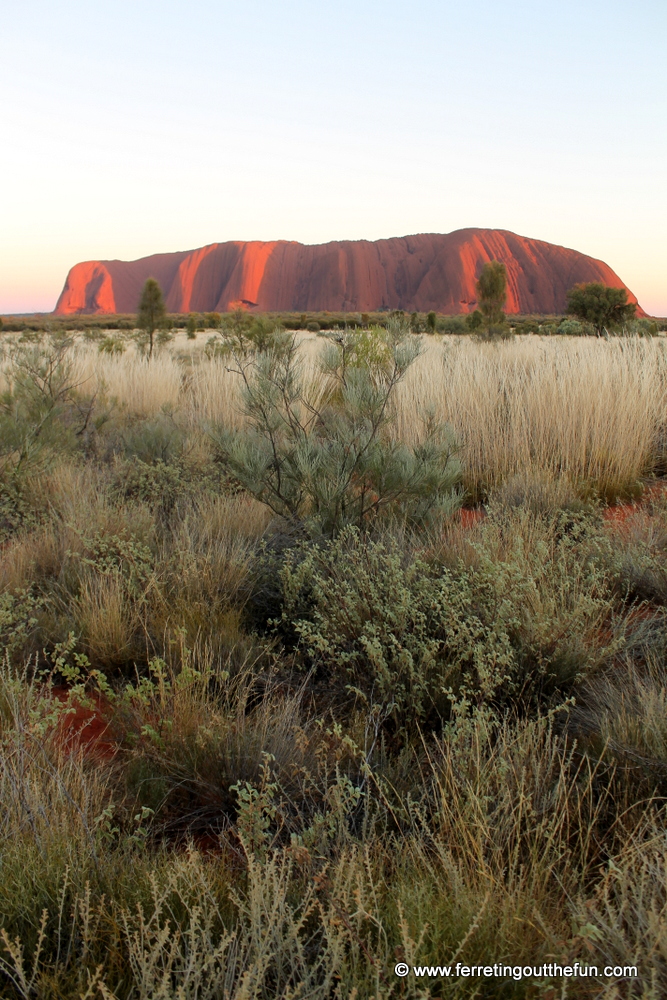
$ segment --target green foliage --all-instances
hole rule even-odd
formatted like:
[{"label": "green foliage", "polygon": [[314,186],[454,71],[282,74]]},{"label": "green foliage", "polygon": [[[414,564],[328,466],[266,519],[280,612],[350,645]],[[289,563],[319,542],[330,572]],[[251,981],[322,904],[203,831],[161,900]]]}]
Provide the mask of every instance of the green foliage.
[{"label": "green foliage", "polygon": [[422,319],[417,311],[415,311],[411,314],[409,323],[410,331],[415,334],[420,333],[425,331],[425,325]]},{"label": "green foliage", "polygon": [[255,354],[270,351],[279,353],[287,349],[291,339],[283,330],[281,325],[268,316],[250,314],[241,310],[237,311],[221,321],[221,332],[220,339],[216,340],[213,346],[214,352],[239,358],[251,356]]},{"label": "green foliage", "polygon": [[280,628],[290,624],[307,655],[307,663],[320,668],[333,681],[346,682],[369,703],[378,703],[403,726],[415,721],[435,723],[471,707],[539,701],[564,692],[603,662],[609,662],[623,645],[623,629],[615,630],[612,620],[614,578],[606,566],[603,541],[593,522],[584,515],[558,513],[546,516],[519,509],[513,513],[492,515],[465,558],[442,566],[408,554],[396,540],[370,541],[349,527],[328,547],[289,552],[280,573],[284,603]]},{"label": "green foliage", "polygon": [[486,322],[491,325],[501,325],[504,321],[504,309],[506,298],[507,273],[505,265],[501,262],[494,260],[485,264],[476,284],[477,296],[481,312]]},{"label": "green foliage", "polygon": [[93,428],[94,397],[87,398],[78,391],[82,383],[78,382],[70,353],[71,341],[66,338],[52,338],[46,346],[21,345],[12,351],[10,358],[8,387],[0,396],[0,475],[8,476],[15,482],[29,472],[45,468],[58,452],[72,451],[84,442]]},{"label": "green foliage", "polygon": [[79,574],[88,569],[104,576],[117,575],[123,578],[132,597],[138,599],[144,599],[146,585],[150,577],[154,560],[153,553],[143,540],[132,535],[127,536],[102,534],[98,532],[92,537],[81,536],[82,552],[71,552],[69,558],[78,569]]},{"label": "green foliage", "polygon": [[467,317],[459,316],[446,316],[437,318],[437,328],[438,332],[449,334],[461,334],[466,332],[469,328],[466,321]]},{"label": "green foliage", "polygon": [[377,372],[385,370],[392,365],[392,331],[379,326],[374,326],[358,331],[353,331],[347,328],[341,333],[330,336],[328,347],[323,351],[321,364],[323,371],[337,382],[344,378],[346,372],[355,369]]},{"label": "green foliage", "polygon": [[436,323],[437,319],[435,311],[430,311],[427,315],[427,327],[430,333],[435,333],[436,329]]},{"label": "green foliage", "polygon": [[636,304],[627,302],[627,292],[625,288],[615,288],[595,282],[575,285],[568,293],[567,311],[583,322],[589,323],[593,326],[598,336],[601,336],[604,330],[612,330],[621,326],[635,316]]},{"label": "green foliage", "polygon": [[185,434],[171,413],[166,412],[150,420],[140,421],[129,427],[123,435],[124,449],[126,456],[135,456],[143,463],[168,463],[182,456],[185,445]]},{"label": "green foliage", "polygon": [[45,515],[45,504],[41,502],[39,497],[35,497],[34,490],[29,488],[34,484],[20,476],[9,475],[0,480],[0,544],[6,541],[19,531],[32,530],[36,528]]},{"label": "green foliage", "polygon": [[190,313],[187,318],[186,325],[186,330],[188,339],[196,339],[196,334],[198,327],[198,318],[196,314]]},{"label": "green foliage", "polygon": [[480,310],[476,309],[471,313],[467,314],[465,318],[465,326],[470,331],[477,331],[483,326],[484,320],[484,316]]},{"label": "green foliage", "polygon": [[109,335],[101,339],[98,348],[100,352],[114,356],[122,354],[126,349],[126,342],[122,337]]},{"label": "green foliage", "polygon": [[148,338],[149,344],[149,360],[152,356],[154,343],[154,334],[156,330],[165,320],[166,312],[162,291],[158,282],[152,278],[148,278],[144,286],[138,307],[137,324],[140,329],[144,331]]},{"label": "green foliage", "polygon": [[41,606],[37,597],[29,590],[24,590],[14,593],[5,592],[0,594],[0,661],[6,657],[11,657],[17,652],[22,653],[27,646],[29,638],[33,634],[38,622],[37,616]]},{"label": "green foliage", "polygon": [[477,342],[496,343],[513,339],[514,335],[513,331],[508,325],[504,324],[490,324],[486,327],[483,325],[474,332],[474,338]]},{"label": "green foliage", "polygon": [[298,565],[288,556],[281,575],[285,596],[284,618],[294,616],[293,597],[309,591],[313,605],[308,619],[294,619],[294,627],[311,662],[326,673],[332,682],[347,683],[370,704],[378,704],[402,725],[448,718],[452,702],[467,697],[488,700],[508,681],[513,659],[508,633],[485,624],[474,611],[472,583],[465,573],[456,577],[447,570],[435,577],[430,567],[420,559],[406,560],[397,544],[362,540],[356,529],[349,528],[326,550],[312,549]]},{"label": "green foliage", "polygon": [[244,385],[244,409],[249,421],[243,430],[214,429],[211,434],[222,462],[250,493],[301,530],[332,536],[348,523],[363,527],[383,515],[403,517],[412,522],[423,522],[435,508],[454,504],[452,490],[460,474],[450,431],[429,418],[421,445],[412,449],[390,437],[392,394],[419,353],[418,342],[405,343],[405,329],[399,328],[384,342],[367,332],[335,335],[321,367],[326,380],[314,385],[308,383],[295,340],[284,351],[259,354],[252,360],[240,360],[238,371]]},{"label": "green foliage", "polygon": [[158,331],[157,335],[156,342],[159,347],[162,347],[174,340],[174,333],[169,329],[164,328]]},{"label": "green foliage", "polygon": [[136,452],[131,460],[123,464],[117,471],[117,476],[111,490],[114,499],[123,499],[127,501],[138,501],[147,506],[162,521],[168,518],[174,511],[191,503],[202,487],[191,470],[168,454],[168,462],[152,454],[149,461],[143,461]]},{"label": "green foliage", "polygon": [[647,317],[639,317],[641,318],[631,319],[624,327],[627,333],[648,337],[657,336],[658,332],[658,322]]},{"label": "green foliage", "polygon": [[585,328],[583,324],[577,320],[565,319],[558,325],[557,330],[558,334],[570,336],[582,336],[585,332]]}]

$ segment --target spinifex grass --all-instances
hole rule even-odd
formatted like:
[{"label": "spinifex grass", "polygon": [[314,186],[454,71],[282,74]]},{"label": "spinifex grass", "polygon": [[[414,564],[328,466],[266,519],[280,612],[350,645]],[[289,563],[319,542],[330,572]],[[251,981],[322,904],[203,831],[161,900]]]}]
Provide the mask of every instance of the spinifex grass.
[{"label": "spinifex grass", "polygon": [[610,499],[636,490],[636,481],[654,467],[664,434],[667,397],[667,355],[662,341],[635,338],[602,340],[529,337],[502,344],[480,344],[464,338],[452,338],[432,348],[414,366],[400,392],[398,434],[409,441],[419,434],[418,412],[431,406],[439,419],[450,422],[463,445],[461,456],[465,482],[472,495],[483,496],[507,477],[530,469],[550,471]]}]

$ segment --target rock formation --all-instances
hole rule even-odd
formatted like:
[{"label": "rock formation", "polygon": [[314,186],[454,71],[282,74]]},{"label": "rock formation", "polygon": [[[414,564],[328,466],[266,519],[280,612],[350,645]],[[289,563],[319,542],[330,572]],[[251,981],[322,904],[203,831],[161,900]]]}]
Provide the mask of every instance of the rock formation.
[{"label": "rock formation", "polygon": [[[311,246],[289,241],[216,243],[196,250],[153,255],[133,261],[92,261],[76,264],[69,273],[55,310],[57,314],[135,313],[145,279],[152,276],[161,284],[169,312],[225,312],[239,307],[259,311],[334,311],[369,312],[384,308],[452,314],[466,313],[476,308],[475,283],[485,262],[496,259],[505,262],[508,274],[507,313],[561,313],[565,310],[567,292],[575,283],[597,281],[616,287],[627,287],[605,263],[570,249],[500,230],[466,229],[447,234],[424,234],[374,241],[341,241]],[[636,297],[628,290],[628,300],[636,303]]]}]

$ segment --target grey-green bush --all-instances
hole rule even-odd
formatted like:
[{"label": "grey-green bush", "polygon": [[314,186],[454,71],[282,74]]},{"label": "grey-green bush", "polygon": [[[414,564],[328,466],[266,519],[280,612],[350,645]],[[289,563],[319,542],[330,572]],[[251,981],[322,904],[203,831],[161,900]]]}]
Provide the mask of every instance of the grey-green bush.
[{"label": "grey-green bush", "polygon": [[383,516],[399,517],[414,523],[423,523],[436,508],[451,510],[461,502],[453,490],[461,474],[451,430],[430,419],[422,443],[414,449],[392,439],[389,430],[392,419],[391,401],[395,389],[420,351],[418,341],[405,342],[405,329],[392,332],[377,353],[367,349],[368,332],[337,334],[324,358],[319,392],[308,381],[295,339],[282,351],[268,351],[248,360],[239,359],[238,371],[244,382],[244,408],[249,423],[238,432],[216,426],[210,433],[221,459],[243,487],[280,516],[307,534],[333,536],[349,523],[363,528]]},{"label": "grey-green bush", "polygon": [[492,512],[477,541],[471,542],[466,559],[453,558],[450,565],[433,564],[407,552],[396,540],[372,541],[349,527],[329,546],[289,552],[280,573],[284,604],[281,625],[291,623],[309,663],[357,689],[369,702],[381,704],[402,722],[443,719],[455,710],[486,704],[548,700],[614,657],[624,644],[624,627],[613,619],[613,576],[605,567],[604,540],[591,519],[572,513],[537,516],[525,508],[509,512]]}]

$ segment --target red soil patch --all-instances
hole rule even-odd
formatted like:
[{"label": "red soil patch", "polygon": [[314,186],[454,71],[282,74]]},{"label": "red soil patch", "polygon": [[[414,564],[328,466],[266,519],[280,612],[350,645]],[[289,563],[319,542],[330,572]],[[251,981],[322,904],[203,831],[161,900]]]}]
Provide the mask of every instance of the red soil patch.
[{"label": "red soil patch", "polygon": [[627,530],[629,521],[638,514],[644,512],[651,501],[659,499],[667,489],[667,482],[659,481],[645,487],[640,499],[632,502],[615,504],[604,509],[603,516],[605,520],[619,530]]},{"label": "red soil patch", "polygon": [[627,503],[623,504],[618,504],[604,509],[603,514],[604,520],[616,527],[622,528],[626,527],[626,522],[642,510],[641,506],[635,503]]},{"label": "red soil patch", "polygon": [[[99,694],[88,694],[87,698],[91,707],[84,706],[75,702],[70,706],[71,710],[63,713],[58,722],[57,735],[63,747],[69,751],[81,748],[89,755],[101,760],[108,760],[114,757],[118,749],[118,742],[111,738],[109,715],[110,707],[107,701]],[[64,705],[68,702],[69,692],[65,687],[53,687],[51,694]]]},{"label": "red soil patch", "polygon": [[482,506],[477,508],[462,508],[460,511],[460,519],[463,528],[471,528],[486,516],[486,512]]}]

